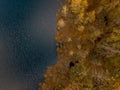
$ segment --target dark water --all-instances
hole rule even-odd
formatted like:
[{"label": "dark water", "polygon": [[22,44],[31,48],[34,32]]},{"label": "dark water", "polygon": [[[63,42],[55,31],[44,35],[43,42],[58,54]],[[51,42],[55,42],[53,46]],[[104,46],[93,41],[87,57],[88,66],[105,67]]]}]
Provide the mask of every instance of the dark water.
[{"label": "dark water", "polygon": [[38,90],[38,83],[44,80],[43,75],[47,67],[47,66],[55,64],[57,62],[57,58],[55,45],[55,41],[54,39],[56,31],[55,29],[56,25],[56,12],[59,6],[58,1],[56,0],[0,0],[0,90]]}]

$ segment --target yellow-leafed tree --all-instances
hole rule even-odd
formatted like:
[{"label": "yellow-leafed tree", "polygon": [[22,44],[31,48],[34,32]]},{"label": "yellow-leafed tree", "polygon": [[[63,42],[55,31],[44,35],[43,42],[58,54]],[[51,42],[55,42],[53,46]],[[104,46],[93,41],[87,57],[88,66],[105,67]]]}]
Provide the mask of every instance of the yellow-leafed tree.
[{"label": "yellow-leafed tree", "polygon": [[65,0],[65,1],[62,8],[60,8],[57,14],[58,19],[57,28],[58,31],[56,35],[58,59],[59,59],[58,63],[56,65],[49,67],[48,71],[45,74],[45,79],[44,83],[40,83],[40,90],[120,90],[120,0]]}]

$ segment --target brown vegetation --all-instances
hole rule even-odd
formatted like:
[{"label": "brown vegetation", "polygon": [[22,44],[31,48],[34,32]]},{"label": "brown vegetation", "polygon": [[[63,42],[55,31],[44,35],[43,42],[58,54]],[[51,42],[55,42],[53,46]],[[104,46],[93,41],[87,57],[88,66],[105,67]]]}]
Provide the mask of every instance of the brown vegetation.
[{"label": "brown vegetation", "polygon": [[120,90],[120,0],[66,0],[63,6],[58,12],[57,17],[58,15],[58,22],[57,27],[58,31],[56,37],[57,45],[58,59],[59,59],[58,63],[54,66],[49,67],[49,68],[45,75],[45,82],[40,84],[40,90]]}]

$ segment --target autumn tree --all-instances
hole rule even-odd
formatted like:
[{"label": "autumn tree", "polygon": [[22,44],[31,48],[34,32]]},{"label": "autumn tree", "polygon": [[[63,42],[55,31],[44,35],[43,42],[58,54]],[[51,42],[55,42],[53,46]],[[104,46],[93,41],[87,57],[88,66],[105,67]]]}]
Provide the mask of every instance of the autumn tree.
[{"label": "autumn tree", "polygon": [[57,15],[58,19],[57,28],[58,31],[56,35],[56,39],[57,43],[56,43],[59,62],[56,65],[49,67],[48,71],[45,74],[45,82],[40,84],[40,90],[120,90],[120,0],[65,0],[63,7],[59,9]]}]

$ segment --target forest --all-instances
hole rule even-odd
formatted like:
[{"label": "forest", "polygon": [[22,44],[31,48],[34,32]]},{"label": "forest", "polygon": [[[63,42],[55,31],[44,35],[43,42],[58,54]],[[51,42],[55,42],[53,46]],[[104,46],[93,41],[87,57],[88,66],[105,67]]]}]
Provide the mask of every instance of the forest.
[{"label": "forest", "polygon": [[55,66],[50,66],[45,74],[44,73],[45,81],[42,83],[40,83],[40,90],[120,90],[120,0],[65,0],[62,7],[58,10],[57,15],[57,31],[55,39],[57,43],[56,44],[57,48],[56,48],[58,55],[58,61]]}]

